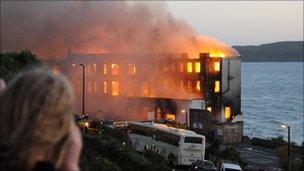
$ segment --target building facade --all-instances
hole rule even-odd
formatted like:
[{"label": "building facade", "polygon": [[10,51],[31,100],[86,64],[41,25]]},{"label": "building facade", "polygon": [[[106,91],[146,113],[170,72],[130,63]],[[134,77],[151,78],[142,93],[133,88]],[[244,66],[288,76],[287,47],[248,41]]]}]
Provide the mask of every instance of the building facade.
[{"label": "building facade", "polygon": [[[45,61],[52,67],[54,72],[62,72],[70,79],[75,89],[76,95],[77,113],[81,113],[82,105],[82,69],[79,64],[85,65],[85,112],[105,119],[128,120],[138,120],[159,119],[164,118],[169,119],[173,119],[186,124],[188,128],[200,133],[220,137],[224,143],[239,143],[241,140],[240,133],[242,136],[241,89],[241,62],[239,57],[231,57],[227,58],[215,57],[210,57],[209,54],[203,53],[197,57],[191,58],[184,54],[70,54],[65,60],[59,61]],[[225,133],[231,137],[235,133],[237,137],[230,140],[226,138]]]}]

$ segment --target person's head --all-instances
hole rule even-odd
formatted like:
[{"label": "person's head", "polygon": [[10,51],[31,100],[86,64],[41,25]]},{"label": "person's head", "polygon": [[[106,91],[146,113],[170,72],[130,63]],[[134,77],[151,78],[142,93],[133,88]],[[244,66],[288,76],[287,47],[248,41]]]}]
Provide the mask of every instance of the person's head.
[{"label": "person's head", "polygon": [[71,117],[74,101],[74,96],[73,89],[69,82],[60,74],[54,75],[51,71],[44,69],[34,69],[22,73],[18,75],[9,82],[6,88],[1,94],[0,101],[1,105],[0,124],[0,168],[14,169],[31,170],[35,165],[37,161],[46,161],[51,163],[57,167],[62,164],[65,151],[73,122]]}]

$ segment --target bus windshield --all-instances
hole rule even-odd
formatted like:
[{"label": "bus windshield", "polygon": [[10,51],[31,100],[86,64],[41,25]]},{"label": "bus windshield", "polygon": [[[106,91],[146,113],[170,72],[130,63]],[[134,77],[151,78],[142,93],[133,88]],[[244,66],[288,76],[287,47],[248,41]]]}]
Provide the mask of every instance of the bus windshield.
[{"label": "bus windshield", "polygon": [[202,138],[196,137],[185,137],[185,138],[184,142],[187,143],[193,143],[198,144],[202,144]]}]

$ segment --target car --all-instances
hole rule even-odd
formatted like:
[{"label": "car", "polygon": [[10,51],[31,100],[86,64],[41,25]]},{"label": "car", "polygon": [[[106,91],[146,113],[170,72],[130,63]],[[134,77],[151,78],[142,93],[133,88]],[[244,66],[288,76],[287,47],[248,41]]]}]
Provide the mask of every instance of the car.
[{"label": "car", "polygon": [[212,161],[206,160],[198,160],[194,162],[193,163],[189,168],[189,171],[217,171],[217,169],[215,165],[214,165]]},{"label": "car", "polygon": [[222,161],[220,169],[220,171],[242,171],[242,169],[239,164],[233,162],[227,161]]}]

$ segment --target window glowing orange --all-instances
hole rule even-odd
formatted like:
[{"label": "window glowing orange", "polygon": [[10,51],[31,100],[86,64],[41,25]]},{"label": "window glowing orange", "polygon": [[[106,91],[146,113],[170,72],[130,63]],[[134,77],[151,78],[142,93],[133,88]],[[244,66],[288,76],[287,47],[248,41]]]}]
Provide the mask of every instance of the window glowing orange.
[{"label": "window glowing orange", "polygon": [[192,86],[192,82],[191,81],[187,81],[187,87],[188,91],[192,92],[193,91]]},{"label": "window glowing orange", "polygon": [[128,64],[128,74],[131,75],[135,75],[136,71],[136,69],[135,64]]},{"label": "window glowing orange", "polygon": [[88,92],[91,92],[92,90],[91,86],[91,82],[88,82]]},{"label": "window glowing orange", "polygon": [[225,107],[225,119],[230,119],[231,115],[231,107]]},{"label": "window glowing orange", "polygon": [[175,63],[171,63],[171,71],[174,72],[175,72]]},{"label": "window glowing orange", "polygon": [[60,67],[54,66],[53,69],[53,74],[57,75],[58,74],[61,72],[59,68]]},{"label": "window glowing orange", "polygon": [[93,71],[96,72],[97,70],[97,66],[95,62],[93,65]]},{"label": "window glowing orange", "polygon": [[149,86],[147,82],[145,80],[143,83],[142,81],[141,88],[141,95],[144,96],[149,96]]},{"label": "window glowing orange", "polygon": [[195,73],[200,73],[201,71],[201,63],[199,62],[195,62]]},{"label": "window glowing orange", "polygon": [[134,96],[135,94],[135,85],[133,81],[129,81],[127,82],[128,88],[128,92],[127,92],[129,96]]},{"label": "window glowing orange", "polygon": [[187,62],[187,71],[188,73],[192,73],[192,62]]},{"label": "window glowing orange", "polygon": [[119,95],[119,85],[118,81],[112,81],[112,95],[115,96]]},{"label": "window glowing orange", "polygon": [[103,86],[104,84],[103,89],[105,94],[107,94],[107,82],[103,82]]},{"label": "window glowing orange", "polygon": [[94,85],[94,91],[96,94],[97,90],[97,82],[95,80]]},{"label": "window glowing orange", "polygon": [[112,75],[118,75],[119,73],[119,69],[120,69],[118,64],[113,64],[111,65],[112,71]]},{"label": "window glowing orange", "polygon": [[196,89],[199,93],[201,89],[200,81],[198,81],[200,80],[196,81]]},{"label": "window glowing orange", "polygon": [[215,92],[216,93],[220,92],[220,81],[215,81],[214,93]]},{"label": "window glowing orange", "polygon": [[214,71],[220,71],[220,62],[214,62]]},{"label": "window glowing orange", "polygon": [[104,64],[103,67],[103,72],[105,76],[107,73],[107,64]]},{"label": "window glowing orange", "polygon": [[184,63],[180,63],[179,66],[179,70],[180,72],[184,72]]}]

